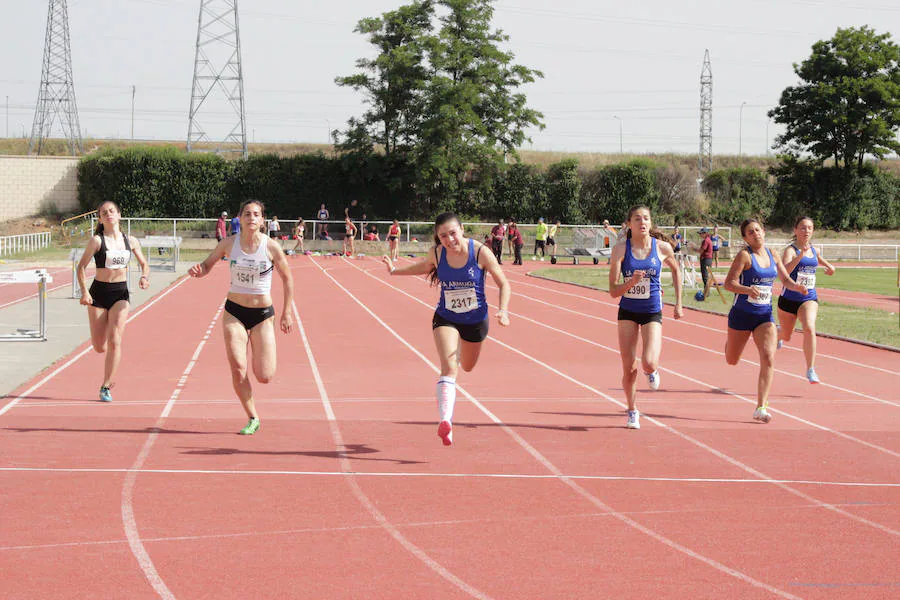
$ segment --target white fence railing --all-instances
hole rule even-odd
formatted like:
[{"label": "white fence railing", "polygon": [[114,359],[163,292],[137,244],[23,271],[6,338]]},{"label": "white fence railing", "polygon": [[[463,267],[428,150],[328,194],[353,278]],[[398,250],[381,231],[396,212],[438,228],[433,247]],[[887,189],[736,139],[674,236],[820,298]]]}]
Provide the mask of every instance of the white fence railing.
[{"label": "white fence railing", "polygon": [[820,255],[830,260],[883,261],[891,261],[896,262],[900,257],[900,245],[876,244],[814,244],[813,244]]},{"label": "white fence railing", "polygon": [[6,236],[0,236],[0,257],[9,256],[21,253],[30,253],[48,247],[51,242],[51,232],[34,233]]}]

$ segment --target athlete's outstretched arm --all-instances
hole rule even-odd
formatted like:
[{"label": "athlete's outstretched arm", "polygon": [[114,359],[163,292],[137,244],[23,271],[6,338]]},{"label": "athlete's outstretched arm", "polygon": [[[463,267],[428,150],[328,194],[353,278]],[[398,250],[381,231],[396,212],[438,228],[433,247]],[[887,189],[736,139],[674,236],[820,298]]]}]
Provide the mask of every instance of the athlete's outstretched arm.
[{"label": "athlete's outstretched arm", "polygon": [[202,277],[208,274],[211,270],[226,254],[231,248],[233,243],[237,243],[238,236],[233,236],[224,239],[218,243],[216,247],[208,256],[204,261],[193,266],[188,270],[188,274],[193,277]]},{"label": "athlete's outstretched arm", "polygon": [[430,273],[436,266],[434,259],[434,250],[432,249],[424,259],[401,267],[396,267],[390,257],[386,256],[382,256],[382,261],[386,266],[391,275],[424,275]]},{"label": "athlete's outstretched arm", "polygon": [[285,333],[291,333],[293,326],[292,310],[293,294],[293,277],[285,254],[280,244],[272,238],[267,238],[268,250],[275,269],[278,273],[282,280],[283,286],[283,307],[280,322],[281,330]]},{"label": "athlete's outstretched arm", "polygon": [[668,242],[658,241],[657,243],[660,254],[663,256],[663,261],[670,269],[672,276],[675,293],[675,300],[674,315],[675,319],[681,319],[683,316],[682,293],[682,279],[679,265],[672,247]]},{"label": "athlete's outstretched arm", "polygon": [[[487,251],[479,252],[479,265],[486,271],[490,273],[495,283],[499,289],[499,298],[497,316],[499,323],[503,326],[509,326],[508,309],[509,302],[511,295],[511,287],[504,273],[495,256],[492,252]],[[475,251],[478,252],[478,248],[485,246],[476,242]]]}]

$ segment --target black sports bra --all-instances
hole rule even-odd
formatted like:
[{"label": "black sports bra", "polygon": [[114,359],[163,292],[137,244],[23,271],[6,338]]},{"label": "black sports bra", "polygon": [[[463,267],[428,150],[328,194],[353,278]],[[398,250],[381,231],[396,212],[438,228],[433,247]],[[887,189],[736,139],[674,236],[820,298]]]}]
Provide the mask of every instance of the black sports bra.
[{"label": "black sports bra", "polygon": [[[104,268],[117,269],[121,269],[126,268],[131,257],[131,249],[128,236],[123,234],[125,246],[125,250],[109,250],[106,245],[105,236],[101,231],[100,235],[101,241],[101,248],[94,254],[95,266],[98,269]],[[110,264],[107,264],[108,260]]]}]

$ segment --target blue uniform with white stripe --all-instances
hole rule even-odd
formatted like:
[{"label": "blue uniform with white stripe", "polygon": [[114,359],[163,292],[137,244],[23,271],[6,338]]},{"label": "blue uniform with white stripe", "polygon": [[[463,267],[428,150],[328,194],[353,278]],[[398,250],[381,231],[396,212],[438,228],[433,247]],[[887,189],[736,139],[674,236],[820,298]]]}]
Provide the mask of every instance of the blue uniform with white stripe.
[{"label": "blue uniform with white stripe", "polygon": [[748,250],[751,261],[751,267],[741,273],[739,283],[744,286],[756,288],[760,293],[759,298],[754,299],[746,294],[736,294],[733,305],[728,315],[728,326],[733,329],[751,331],[763,323],[774,322],[772,307],[772,286],[777,275],[777,269],[774,258],[770,250],[765,248],[769,259],[769,266],[765,268],[760,266],[754,253]]},{"label": "blue uniform with white stripe", "polygon": [[[813,256],[809,257],[804,255],[795,267],[790,274],[791,279],[808,288],[808,293],[804,295],[786,288],[782,292],[781,296],[787,300],[794,302],[801,303],[812,300],[817,300],[817,292],[815,288],[816,272],[818,265],[818,257],[814,248],[811,248]],[[797,247],[792,244],[791,246],[798,255],[802,253]]]},{"label": "blue uniform with white stripe", "polygon": [[632,255],[631,239],[626,239],[626,245],[622,265],[623,282],[628,280],[637,269],[645,272],[645,277],[622,296],[619,305],[620,309],[634,313],[650,314],[662,312],[662,305],[660,275],[662,264],[662,260],[658,252],[657,239],[651,236],[651,248],[646,259],[638,259]]},{"label": "blue uniform with white stripe", "polygon": [[711,235],[710,238],[712,245],[713,251],[718,251],[720,248],[720,236],[716,234],[717,235]]},{"label": "blue uniform with white stripe", "polygon": [[487,318],[488,310],[484,289],[485,281],[485,271],[479,267],[473,239],[468,238],[468,260],[462,268],[454,268],[449,265],[446,258],[446,250],[439,248],[440,256],[437,269],[437,276],[440,282],[441,292],[440,298],[436,311],[437,315],[452,323],[470,325],[481,323]]}]

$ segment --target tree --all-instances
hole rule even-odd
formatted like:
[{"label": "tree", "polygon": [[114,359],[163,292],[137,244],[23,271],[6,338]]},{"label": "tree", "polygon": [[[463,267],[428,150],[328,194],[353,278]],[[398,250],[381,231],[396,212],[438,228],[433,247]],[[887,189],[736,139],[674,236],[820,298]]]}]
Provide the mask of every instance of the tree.
[{"label": "tree", "polygon": [[861,170],[866,154],[881,158],[892,152],[900,151],[896,136],[900,123],[900,48],[890,40],[890,34],[879,34],[866,26],[859,28],[838,29],[833,39],[814,43],[810,57],[801,64],[794,64],[794,70],[801,81],[798,85],[786,88],[782,93],[779,105],[769,112],[769,117],[786,126],[786,132],[776,139],[776,146],[795,158],[804,153],[812,154],[819,163],[831,158],[838,167]]},{"label": "tree", "polygon": [[491,27],[494,0],[419,0],[376,18],[361,20],[356,31],[367,34],[379,53],[378,58],[357,60],[361,73],[336,80],[339,85],[348,85],[364,92],[370,109],[359,119],[350,119],[343,150],[378,152],[377,143],[386,154],[402,150],[415,167],[417,194],[424,212],[454,208],[473,187],[490,185],[492,175],[508,156],[517,157],[516,148],[526,141],[525,131],[529,127],[543,127],[540,113],[528,107],[525,95],[517,89],[541,76],[541,72],[513,63],[513,54],[500,48],[509,36]]}]

